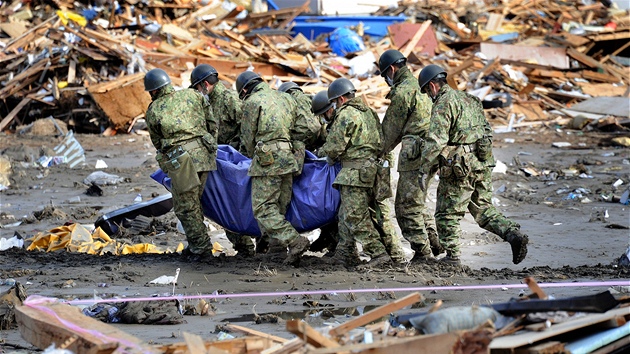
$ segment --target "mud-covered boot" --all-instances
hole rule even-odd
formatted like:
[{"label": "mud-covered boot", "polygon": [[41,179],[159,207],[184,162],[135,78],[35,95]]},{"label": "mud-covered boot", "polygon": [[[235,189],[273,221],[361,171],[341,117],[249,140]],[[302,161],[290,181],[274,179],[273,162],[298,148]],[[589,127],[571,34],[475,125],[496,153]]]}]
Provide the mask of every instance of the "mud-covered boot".
[{"label": "mud-covered boot", "polygon": [[434,232],[429,232],[428,235],[430,246],[432,253],[435,257],[439,255],[445,251],[440,242],[438,234]]},{"label": "mud-covered boot", "polygon": [[510,243],[513,257],[513,263],[518,264],[524,260],[527,254],[528,236],[522,233],[517,229],[513,229],[507,233],[506,237],[506,241]]},{"label": "mud-covered boot", "polygon": [[459,267],[461,266],[461,261],[459,257],[455,255],[446,254],[448,255],[441,259],[440,258],[440,263],[445,264],[452,266]]},{"label": "mud-covered boot", "polygon": [[286,259],[284,263],[289,264],[294,266],[298,266],[302,255],[308,250],[310,245],[310,241],[304,236],[300,235],[289,243],[289,251]]},{"label": "mud-covered boot", "polygon": [[426,245],[416,244],[411,244],[411,248],[416,252],[411,260],[411,263],[430,263],[435,261],[435,258],[431,252],[431,248]]}]

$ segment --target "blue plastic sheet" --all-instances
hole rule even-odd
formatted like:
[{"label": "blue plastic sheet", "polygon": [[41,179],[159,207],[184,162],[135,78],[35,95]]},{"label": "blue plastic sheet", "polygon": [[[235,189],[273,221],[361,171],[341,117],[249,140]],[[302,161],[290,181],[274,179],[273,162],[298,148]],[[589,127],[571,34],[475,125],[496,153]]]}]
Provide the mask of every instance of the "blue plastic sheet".
[{"label": "blue plastic sheet", "polygon": [[[229,145],[220,145],[217,154],[217,170],[209,172],[202,198],[202,204],[205,215],[218,224],[231,231],[252,236],[260,236],[260,230],[254,217],[251,202],[251,181],[247,173],[251,160],[240,153]],[[339,192],[331,186],[340,169],[340,165],[329,166],[325,161],[317,161],[316,156],[307,150],[306,158],[302,174],[293,180],[293,196],[286,214],[286,219],[300,232],[310,231],[335,221],[339,205]],[[170,190],[170,180],[162,170],[158,170],[150,176]]]},{"label": "blue plastic sheet", "polygon": [[349,29],[345,28],[337,28],[330,34],[329,41],[331,50],[336,54],[340,56],[344,56],[347,54],[356,52],[364,50],[365,46],[361,37],[355,32]]}]

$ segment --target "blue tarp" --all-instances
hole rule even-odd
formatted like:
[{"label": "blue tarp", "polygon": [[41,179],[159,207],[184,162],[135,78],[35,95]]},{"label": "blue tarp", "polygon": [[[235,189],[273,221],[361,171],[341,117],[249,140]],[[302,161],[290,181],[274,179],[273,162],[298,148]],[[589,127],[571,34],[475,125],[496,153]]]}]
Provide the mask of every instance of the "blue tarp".
[{"label": "blue tarp", "polygon": [[[234,232],[255,236],[260,236],[260,230],[254,218],[251,203],[251,185],[250,178],[247,173],[251,160],[240,153],[229,145],[220,145],[217,154],[217,170],[209,173],[202,199],[202,205],[206,216],[223,227]],[[307,150],[306,158],[302,174],[293,180],[293,196],[286,214],[287,220],[300,232],[309,231],[335,221],[339,205],[339,192],[331,186],[340,169],[340,165],[329,166],[325,161],[317,161],[316,156]],[[170,190],[170,180],[162,170],[158,170],[150,176]]]},{"label": "blue tarp", "polygon": [[376,40],[389,34],[388,33],[387,27],[395,23],[404,22],[407,16],[353,16],[347,15],[345,16],[299,16],[294,19],[291,31],[295,33],[302,33],[308,39],[312,41],[321,34],[326,33],[330,33],[338,28],[350,26],[355,26],[361,21],[364,25],[364,33]]}]

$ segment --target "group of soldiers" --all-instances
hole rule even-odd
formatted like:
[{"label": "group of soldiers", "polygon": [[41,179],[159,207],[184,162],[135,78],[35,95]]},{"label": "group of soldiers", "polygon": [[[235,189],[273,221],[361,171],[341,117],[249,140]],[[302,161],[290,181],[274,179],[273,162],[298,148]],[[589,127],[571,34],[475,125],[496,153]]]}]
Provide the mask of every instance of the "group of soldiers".
[{"label": "group of soldiers", "polygon": [[[157,151],[157,161],[171,179],[175,213],[181,222],[187,237],[186,256],[196,259],[210,256],[212,248],[203,219],[200,197],[209,171],[216,169],[217,144],[229,144],[252,160],[250,167],[252,209],[262,235],[255,243],[251,237],[226,231],[227,236],[240,255],[270,254],[280,256],[286,264],[298,265],[305,251],[329,250],[321,261],[335,265],[376,267],[406,261],[390,216],[390,169],[394,147],[401,144],[397,165],[399,177],[395,198],[395,215],[403,235],[415,252],[411,262],[437,263],[436,255],[447,252],[438,262],[460,266],[460,222],[467,210],[472,214],[479,226],[498,235],[510,244],[514,264],[520,263],[527,254],[528,237],[520,232],[520,225],[502,215],[492,204],[491,170],[495,163],[492,151],[492,131],[478,99],[470,94],[452,89],[446,82],[447,73],[437,65],[425,66],[416,80],[408,67],[406,58],[398,50],[387,50],[378,60],[380,74],[391,88],[387,97],[391,102],[381,123],[377,114],[357,95],[353,82],[344,78],[337,79],[311,99],[297,84],[288,81],[274,91],[257,73],[246,71],[237,76],[235,91],[226,88],[218,79],[218,73],[211,65],[201,64],[192,71],[190,89],[175,91],[167,74],[162,69],[153,69],[146,74],[144,84],[153,99],[145,115],[151,139]],[[322,227],[320,237],[312,244],[284,218],[291,199],[293,178],[301,173],[306,149],[332,164],[341,163],[341,168],[333,184],[340,194],[338,222]],[[430,214],[426,204],[428,186],[439,171],[435,215]],[[357,241],[370,260],[362,265],[357,247]]]}]

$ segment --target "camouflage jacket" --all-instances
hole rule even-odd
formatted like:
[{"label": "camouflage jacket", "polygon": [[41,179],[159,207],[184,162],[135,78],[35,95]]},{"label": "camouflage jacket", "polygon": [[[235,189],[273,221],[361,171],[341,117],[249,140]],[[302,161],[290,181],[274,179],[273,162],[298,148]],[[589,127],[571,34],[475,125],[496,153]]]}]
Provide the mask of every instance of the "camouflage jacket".
[{"label": "camouflage jacket", "polygon": [[[289,96],[270,89],[266,83],[260,83],[246,96],[242,107],[241,138],[241,145],[245,154],[253,159],[247,175],[252,176],[266,176],[281,175],[296,172],[299,168],[290,148],[291,132],[296,109],[295,102]],[[265,166],[261,165],[259,155],[261,149],[271,151],[273,158],[273,163]]]},{"label": "camouflage jacket", "polygon": [[242,104],[236,92],[226,88],[222,83],[218,82],[215,86],[213,90],[208,96],[208,100],[210,104],[213,114],[219,121],[217,142],[220,144],[228,144],[238,149],[240,142],[240,132],[241,112]]},{"label": "camouflage jacket", "polygon": [[[383,135],[383,147],[382,154],[386,154],[392,151],[401,141],[403,136],[410,135],[418,137],[417,142],[419,145],[426,136],[429,126],[432,102],[427,95],[421,94],[417,79],[413,75],[407,67],[402,67],[395,74],[393,87],[387,96],[391,101],[390,105],[387,110],[382,123]],[[411,171],[420,169],[420,157],[411,158],[403,151],[400,152],[398,162],[397,171]]]},{"label": "camouflage jacket", "polygon": [[[484,114],[482,104],[478,98],[465,92],[452,89],[447,83],[439,91],[432,109],[430,126],[422,153],[420,171],[427,174],[433,165],[437,165],[439,156],[449,149],[461,145],[474,144],[485,135],[492,137],[492,130]],[[494,158],[490,158],[487,162],[479,164],[485,166],[490,166],[494,164]]]},{"label": "camouflage jacket", "polygon": [[[381,150],[381,135],[379,118],[376,113],[364,104],[361,98],[356,97],[347,102],[336,110],[335,117],[325,142],[318,152],[319,156],[327,156],[333,160],[341,160],[342,167],[333,184],[373,188],[376,171],[376,159]],[[346,162],[357,164],[364,164],[370,168],[365,169],[353,167],[343,167]],[[367,176],[361,176],[361,170],[367,170]]]},{"label": "camouflage jacket", "polygon": [[299,90],[290,90],[288,93],[295,101],[297,108],[297,114],[293,129],[292,136],[293,139],[304,143],[307,150],[313,151],[316,147],[321,129],[321,124],[316,116],[314,116],[311,110],[312,102],[309,97]]},{"label": "camouflage jacket", "polygon": [[[194,89],[184,89],[177,92],[170,84],[160,91],[149,106],[145,116],[152,143],[160,154],[155,157],[159,160],[162,155],[181,145],[197,139],[199,143],[198,147],[186,149],[194,163],[198,172],[216,170],[216,148],[217,122],[212,114],[207,100]],[[214,131],[208,131],[209,127],[211,130],[214,126]]]}]

